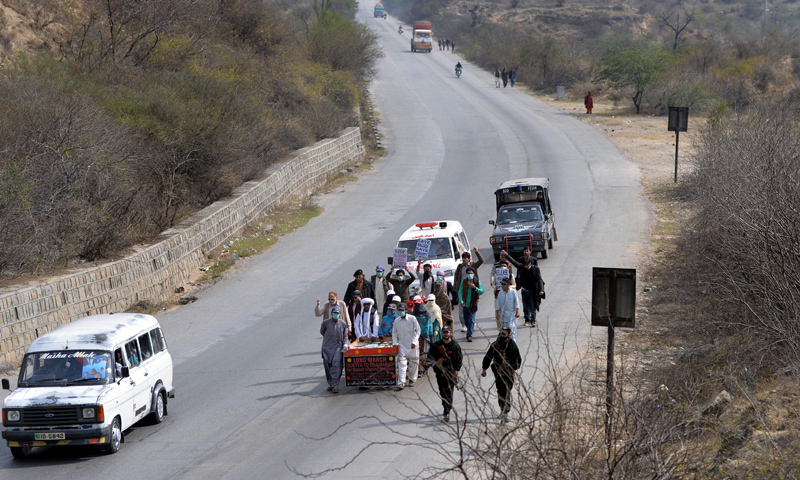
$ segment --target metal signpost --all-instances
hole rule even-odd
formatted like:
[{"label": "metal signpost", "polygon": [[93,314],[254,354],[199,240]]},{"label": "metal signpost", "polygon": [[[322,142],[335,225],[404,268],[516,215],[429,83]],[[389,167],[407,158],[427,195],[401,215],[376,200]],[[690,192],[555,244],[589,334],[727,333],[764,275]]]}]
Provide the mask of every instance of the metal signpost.
[{"label": "metal signpost", "polygon": [[606,403],[606,443],[610,446],[613,409],[613,400],[614,350],[615,328],[635,328],[636,269],[593,267],[591,322],[592,326],[608,327],[607,368]]},{"label": "metal signpost", "polygon": [[682,131],[687,131],[688,125],[688,107],[669,107],[668,122],[668,131],[676,131],[676,139],[674,183],[677,183],[678,165],[678,156],[679,134]]}]

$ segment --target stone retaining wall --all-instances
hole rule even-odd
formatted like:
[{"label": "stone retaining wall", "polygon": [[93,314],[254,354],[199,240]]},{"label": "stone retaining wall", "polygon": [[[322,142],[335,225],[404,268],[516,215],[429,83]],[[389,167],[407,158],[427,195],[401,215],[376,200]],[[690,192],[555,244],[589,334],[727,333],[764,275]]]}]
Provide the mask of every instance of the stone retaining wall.
[{"label": "stone retaining wall", "polygon": [[265,173],[266,179],[244,183],[230,198],[216,202],[175,227],[162,233],[162,241],[142,248],[121,260],[88,269],[84,271],[55,278],[37,285],[0,290],[0,370],[19,365],[26,349],[35,338],[66,323],[88,315],[125,310],[139,301],[158,302],[165,301],[203,264],[205,254],[239,232],[261,213],[297,194],[307,194],[341,170],[346,163],[362,159],[364,154],[359,127],[344,130],[336,139],[327,139],[299,151],[289,160],[270,167]]}]

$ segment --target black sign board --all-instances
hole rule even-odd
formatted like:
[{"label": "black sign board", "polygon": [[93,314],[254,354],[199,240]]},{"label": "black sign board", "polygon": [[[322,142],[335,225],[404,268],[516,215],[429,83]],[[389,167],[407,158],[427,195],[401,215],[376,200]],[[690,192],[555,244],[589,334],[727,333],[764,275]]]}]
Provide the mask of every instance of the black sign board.
[{"label": "black sign board", "polygon": [[688,127],[688,107],[669,107],[668,114],[668,131],[687,131]]},{"label": "black sign board", "polygon": [[345,374],[347,386],[392,386],[397,384],[395,364],[396,358],[395,354],[387,355],[361,355],[345,356]]},{"label": "black sign board", "polygon": [[591,326],[603,326],[608,327],[613,318],[614,327],[635,328],[636,269],[593,267]]}]

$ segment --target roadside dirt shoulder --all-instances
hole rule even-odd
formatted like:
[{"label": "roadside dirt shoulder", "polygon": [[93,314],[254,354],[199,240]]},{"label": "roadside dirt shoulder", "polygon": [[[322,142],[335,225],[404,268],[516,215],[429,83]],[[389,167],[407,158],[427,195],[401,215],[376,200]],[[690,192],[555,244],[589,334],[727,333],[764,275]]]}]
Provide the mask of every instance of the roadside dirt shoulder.
[{"label": "roadside dirt shoulder", "polygon": [[[634,247],[640,249],[636,253],[643,259],[637,270],[637,281],[639,288],[637,295],[637,326],[635,330],[622,331],[619,335],[620,348],[617,354],[624,357],[624,365],[634,365],[646,372],[649,365],[663,365],[685,348],[677,338],[669,338],[669,330],[662,319],[651,318],[649,293],[658,288],[658,279],[653,277],[653,269],[673,256],[675,241],[683,230],[690,213],[682,203],[675,201],[675,159],[675,133],[667,130],[667,117],[634,114],[632,106],[622,105],[595,99],[593,113],[587,115],[582,99],[558,101],[552,98],[537,98],[586,123],[594,125],[605,133],[630,161],[639,168],[644,192],[653,205],[656,220],[649,232],[648,241]],[[692,170],[691,153],[697,138],[699,127],[693,127],[691,117],[689,132],[683,132],[679,139],[678,164],[678,182]],[[605,362],[605,352],[598,352],[598,360]],[[700,120],[695,120],[693,125],[699,125]]]}]

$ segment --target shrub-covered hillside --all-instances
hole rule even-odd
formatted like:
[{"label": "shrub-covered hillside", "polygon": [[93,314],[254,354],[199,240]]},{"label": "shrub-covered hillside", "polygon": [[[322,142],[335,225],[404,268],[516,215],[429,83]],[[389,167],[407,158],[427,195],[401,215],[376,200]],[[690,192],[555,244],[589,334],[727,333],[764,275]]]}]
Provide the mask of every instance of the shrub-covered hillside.
[{"label": "shrub-covered hillside", "polygon": [[352,21],[357,4],[352,0],[317,0],[305,2],[250,0],[29,0],[6,0],[0,8],[0,271],[5,275],[46,272],[76,259],[95,260],[154,236],[196,210],[224,196],[289,152],[357,124],[359,89],[373,74],[374,63],[381,54],[372,32]]}]

